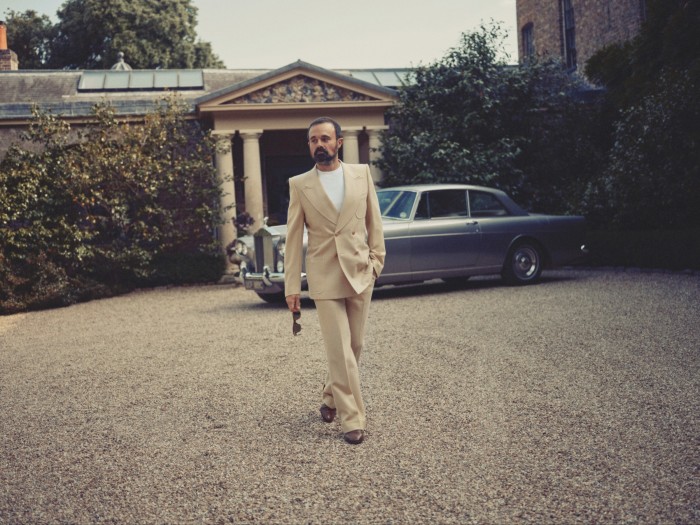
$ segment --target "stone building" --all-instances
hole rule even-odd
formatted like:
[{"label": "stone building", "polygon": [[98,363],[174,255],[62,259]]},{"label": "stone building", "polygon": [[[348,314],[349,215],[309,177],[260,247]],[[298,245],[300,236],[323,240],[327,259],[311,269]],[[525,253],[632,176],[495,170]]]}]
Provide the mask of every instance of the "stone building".
[{"label": "stone building", "polygon": [[[386,128],[385,113],[396,101],[398,88],[408,81],[410,70],[400,69],[330,70],[301,61],[273,70],[200,69],[196,70],[132,70],[121,58],[112,70],[69,71],[23,70],[18,68],[18,57],[8,48],[3,24],[0,30],[0,64],[9,66],[0,68],[0,159],[28,125],[35,104],[60,116],[76,128],[89,121],[94,104],[107,99],[121,119],[141,119],[165,92],[178,92],[189,106],[190,118],[197,119],[217,137],[224,147],[217,153],[216,168],[224,183],[222,205],[236,204],[218,234],[224,247],[237,235],[232,219],[234,215],[246,211],[255,219],[254,229],[261,225],[264,217],[270,217],[270,224],[286,222],[287,198],[287,178],[312,168],[313,164],[308,152],[306,134],[308,123],[318,116],[330,116],[339,121],[344,130],[344,144],[340,154],[343,161],[369,163],[375,159],[379,145],[379,133]],[[378,182],[381,178],[381,173],[372,165],[373,178]]]},{"label": "stone building", "polygon": [[517,20],[519,35],[519,57],[521,62],[534,55],[559,57],[569,70],[583,74],[586,62],[595,52],[609,44],[628,40],[636,36],[646,16],[646,0],[516,0]]}]

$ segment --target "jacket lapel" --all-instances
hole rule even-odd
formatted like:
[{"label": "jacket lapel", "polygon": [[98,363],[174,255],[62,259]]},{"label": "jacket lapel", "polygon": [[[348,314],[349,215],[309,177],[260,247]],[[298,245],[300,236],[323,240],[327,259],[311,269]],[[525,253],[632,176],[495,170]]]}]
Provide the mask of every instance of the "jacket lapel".
[{"label": "jacket lapel", "polygon": [[339,216],[338,212],[325,191],[322,186],[315,168],[305,174],[302,186],[302,190],[312,206],[322,215],[333,224],[337,224]]},{"label": "jacket lapel", "polygon": [[344,188],[345,192],[343,204],[337,219],[336,231],[341,230],[353,216],[359,204],[362,193],[363,186],[361,183],[363,178],[360,172],[343,163],[344,181]]}]

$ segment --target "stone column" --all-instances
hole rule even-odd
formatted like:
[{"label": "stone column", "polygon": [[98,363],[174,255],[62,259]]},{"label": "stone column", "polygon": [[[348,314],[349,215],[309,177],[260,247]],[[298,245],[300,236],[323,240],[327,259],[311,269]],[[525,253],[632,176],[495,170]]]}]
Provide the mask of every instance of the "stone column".
[{"label": "stone column", "polygon": [[379,135],[380,131],[388,129],[388,126],[374,126],[372,127],[367,127],[366,130],[368,134],[369,142],[369,150],[370,168],[375,184],[381,182],[383,177],[381,171],[373,162],[382,156],[378,150],[381,145],[380,135]]},{"label": "stone column", "polygon": [[262,130],[240,130],[240,134],[243,140],[245,200],[245,207],[247,212],[255,221],[250,230],[252,234],[263,225],[264,212],[263,199],[262,174],[260,154],[260,148],[259,139],[263,132]]},{"label": "stone column", "polygon": [[[213,134],[216,138],[216,155],[215,159],[217,174],[220,184],[221,191],[220,202],[222,218],[223,224],[220,225],[218,232],[219,241],[223,251],[237,236],[237,231],[233,221],[236,215],[236,202],[234,182],[234,169],[231,139],[233,134],[232,132],[214,132]],[[231,273],[235,270],[234,265],[227,259],[226,273]]]},{"label": "stone column", "polygon": [[359,163],[359,153],[358,134],[361,129],[359,128],[348,128],[343,130],[343,158],[344,162],[354,164]]}]

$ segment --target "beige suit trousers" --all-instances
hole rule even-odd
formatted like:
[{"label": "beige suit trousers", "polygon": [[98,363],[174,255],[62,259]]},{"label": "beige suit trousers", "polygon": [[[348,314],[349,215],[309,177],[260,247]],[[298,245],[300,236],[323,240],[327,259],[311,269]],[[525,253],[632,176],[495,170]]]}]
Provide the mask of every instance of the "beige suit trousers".
[{"label": "beige suit trousers", "polygon": [[359,359],[364,344],[365,326],[368,317],[374,281],[362,293],[345,298],[335,299],[315,300],[317,313],[327,355],[329,369],[323,391],[322,402],[328,407],[337,409],[343,433],[358,429],[365,429],[366,423],[365,407],[362,398],[359,373]]}]

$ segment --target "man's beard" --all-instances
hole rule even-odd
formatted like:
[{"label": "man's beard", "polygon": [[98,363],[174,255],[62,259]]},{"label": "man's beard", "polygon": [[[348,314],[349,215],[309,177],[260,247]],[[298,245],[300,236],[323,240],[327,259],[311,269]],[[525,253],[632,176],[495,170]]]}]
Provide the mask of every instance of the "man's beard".
[{"label": "man's beard", "polygon": [[335,159],[335,155],[333,156],[329,155],[327,151],[322,148],[318,148],[314,153],[313,157],[316,162],[320,164],[329,164]]}]

